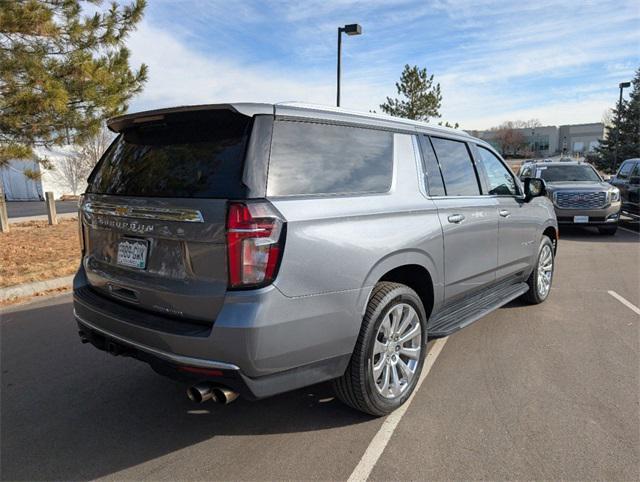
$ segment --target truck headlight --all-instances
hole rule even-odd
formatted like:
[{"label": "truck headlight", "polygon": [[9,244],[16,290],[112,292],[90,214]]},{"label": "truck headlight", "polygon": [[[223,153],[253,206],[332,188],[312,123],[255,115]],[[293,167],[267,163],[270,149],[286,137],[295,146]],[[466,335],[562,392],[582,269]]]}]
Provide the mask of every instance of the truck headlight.
[{"label": "truck headlight", "polygon": [[610,196],[610,202],[616,202],[620,201],[620,193],[619,189],[614,189],[609,192]]}]

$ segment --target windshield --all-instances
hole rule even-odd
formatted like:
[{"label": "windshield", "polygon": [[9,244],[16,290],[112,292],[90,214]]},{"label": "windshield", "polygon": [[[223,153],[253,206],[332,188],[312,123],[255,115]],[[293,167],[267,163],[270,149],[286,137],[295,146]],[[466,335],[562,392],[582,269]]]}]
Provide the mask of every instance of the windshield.
[{"label": "windshield", "polygon": [[540,166],[537,170],[538,172],[537,177],[541,178],[548,182],[556,182],[589,181],[598,182],[602,180],[592,167],[585,165],[567,165],[565,166]]}]

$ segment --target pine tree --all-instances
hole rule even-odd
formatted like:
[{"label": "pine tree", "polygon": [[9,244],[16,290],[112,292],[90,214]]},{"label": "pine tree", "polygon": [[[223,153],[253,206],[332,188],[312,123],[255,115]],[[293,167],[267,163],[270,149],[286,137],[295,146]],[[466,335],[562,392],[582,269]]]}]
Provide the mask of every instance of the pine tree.
[{"label": "pine tree", "polygon": [[403,97],[394,99],[387,97],[386,102],[379,106],[387,114],[398,117],[402,117],[415,120],[427,121],[433,117],[440,117],[439,111],[442,99],[439,82],[434,85],[434,75],[428,76],[426,68],[421,69],[416,66],[410,67],[407,63],[401,75],[400,82],[395,83],[398,94]]},{"label": "pine tree", "polygon": [[96,135],[105,118],[124,113],[130,98],[141,91],[147,76],[147,67],[143,64],[134,72],[129,65],[129,52],[123,42],[142,17],[147,0],[134,0],[131,5],[119,6],[115,2],[105,9],[100,9],[103,0],[87,0],[92,10],[99,11],[89,16],[82,10],[82,0],[0,0],[0,168],[6,165],[10,159],[36,158],[34,148],[82,142],[86,138]]},{"label": "pine tree", "polygon": [[606,139],[601,140],[596,150],[598,157],[595,161],[599,169],[609,172],[613,172],[617,149],[617,167],[626,159],[640,156],[640,67],[636,72],[632,82],[633,86],[629,99],[623,101],[621,106],[617,105],[612,111],[612,124]]}]

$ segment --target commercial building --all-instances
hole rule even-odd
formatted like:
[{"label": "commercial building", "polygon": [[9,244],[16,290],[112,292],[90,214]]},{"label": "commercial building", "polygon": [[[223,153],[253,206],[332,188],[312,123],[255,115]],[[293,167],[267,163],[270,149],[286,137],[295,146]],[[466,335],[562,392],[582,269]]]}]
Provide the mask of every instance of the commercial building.
[{"label": "commercial building", "polygon": [[[519,128],[513,130],[523,136],[523,150],[527,151],[535,157],[548,157],[561,154],[572,156],[583,156],[597,147],[599,140],[605,138],[605,127],[603,123],[582,124],[555,126],[542,126],[530,128]],[[502,150],[497,138],[498,131],[492,130],[474,132],[474,134],[490,143],[498,150]]]},{"label": "commercial building", "polygon": [[[45,169],[39,164],[32,160],[10,160],[7,165],[0,168],[0,181],[3,195],[7,201],[33,201],[44,200],[44,193],[50,191],[54,193],[54,198],[59,200],[61,196],[74,194],[67,181],[64,174],[64,159],[69,155],[70,149],[63,147],[51,149],[37,149],[39,157],[48,159],[53,169]],[[87,183],[81,182],[77,189],[77,193],[84,192]],[[35,178],[25,175],[29,170],[39,175]]]}]

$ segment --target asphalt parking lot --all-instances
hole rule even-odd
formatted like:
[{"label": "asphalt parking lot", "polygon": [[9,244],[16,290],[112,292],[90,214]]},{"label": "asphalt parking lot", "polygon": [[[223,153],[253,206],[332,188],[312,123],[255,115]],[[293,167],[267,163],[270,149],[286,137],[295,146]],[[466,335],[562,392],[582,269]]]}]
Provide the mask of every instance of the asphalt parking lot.
[{"label": "asphalt parking lot", "polygon": [[190,479],[323,479],[347,479],[353,474],[368,474],[372,480],[427,479],[505,479],[640,480],[640,297],[640,236],[624,229],[614,237],[602,236],[591,230],[562,230],[553,289],[548,301],[534,308],[515,301],[450,337],[429,343],[439,353],[416,396],[402,417],[376,419],[357,413],[334,400],[327,384],[257,402],[238,401],[228,406],[194,405],[187,400],[183,386],[155,375],[148,367],[132,360],[112,357],[79,342],[68,295],[2,311],[0,339],[2,378],[0,443],[2,480],[119,479],[185,480]]}]

